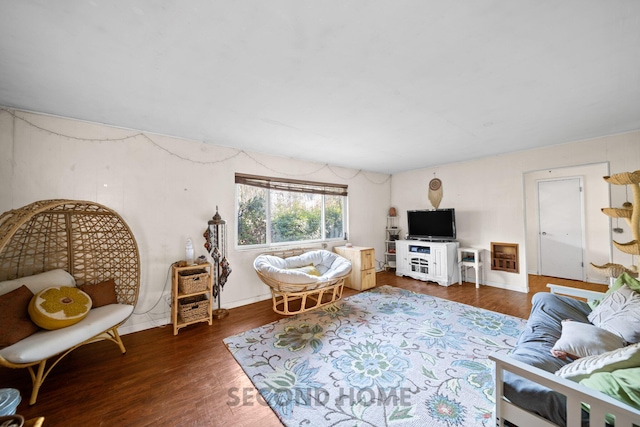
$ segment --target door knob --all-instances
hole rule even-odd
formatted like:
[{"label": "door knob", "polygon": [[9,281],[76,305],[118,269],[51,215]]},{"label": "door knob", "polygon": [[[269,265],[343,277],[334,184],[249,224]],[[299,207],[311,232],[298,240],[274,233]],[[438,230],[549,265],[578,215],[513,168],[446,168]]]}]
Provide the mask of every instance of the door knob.
[{"label": "door knob", "polygon": [[544,235],[548,234],[545,232],[540,233],[543,235]]}]

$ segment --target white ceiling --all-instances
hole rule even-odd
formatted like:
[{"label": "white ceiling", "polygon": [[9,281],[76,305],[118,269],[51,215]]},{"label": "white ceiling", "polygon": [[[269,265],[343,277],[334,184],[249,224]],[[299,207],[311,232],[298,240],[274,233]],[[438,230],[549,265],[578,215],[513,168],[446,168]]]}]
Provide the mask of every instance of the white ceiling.
[{"label": "white ceiling", "polygon": [[209,0],[0,0],[0,105],[204,141],[213,144],[372,171],[391,173],[640,129],[640,0],[611,0]]}]

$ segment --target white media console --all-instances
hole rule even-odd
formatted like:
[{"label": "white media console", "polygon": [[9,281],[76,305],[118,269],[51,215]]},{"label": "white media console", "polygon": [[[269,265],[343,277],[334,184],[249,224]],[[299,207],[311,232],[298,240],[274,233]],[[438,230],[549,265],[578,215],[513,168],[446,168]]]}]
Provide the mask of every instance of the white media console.
[{"label": "white media console", "polygon": [[442,286],[447,286],[458,282],[457,250],[459,245],[459,242],[434,242],[415,240],[398,240],[396,243],[396,276],[408,276],[419,280],[436,282]]}]

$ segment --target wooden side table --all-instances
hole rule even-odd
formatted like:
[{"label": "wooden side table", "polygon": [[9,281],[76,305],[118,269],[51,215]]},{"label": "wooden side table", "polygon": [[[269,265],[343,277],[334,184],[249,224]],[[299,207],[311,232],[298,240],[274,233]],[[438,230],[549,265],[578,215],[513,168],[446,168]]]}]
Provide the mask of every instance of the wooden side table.
[{"label": "wooden side table", "polygon": [[[177,335],[179,329],[198,322],[206,322],[212,326],[212,266],[209,262],[201,264],[187,265],[179,266],[177,262],[172,265],[172,304],[171,311],[174,335]],[[194,290],[186,289],[184,293],[180,287],[181,280],[185,281],[194,280],[198,280],[198,287]],[[184,316],[186,312],[190,313],[188,317]],[[195,279],[188,279],[193,276]]]},{"label": "wooden side table", "polygon": [[352,264],[352,269],[350,274],[345,281],[345,286],[354,289],[362,291],[372,288],[376,286],[375,262],[375,250],[371,247],[365,247],[353,246],[351,247],[343,246],[334,247],[334,252],[350,260]]}]

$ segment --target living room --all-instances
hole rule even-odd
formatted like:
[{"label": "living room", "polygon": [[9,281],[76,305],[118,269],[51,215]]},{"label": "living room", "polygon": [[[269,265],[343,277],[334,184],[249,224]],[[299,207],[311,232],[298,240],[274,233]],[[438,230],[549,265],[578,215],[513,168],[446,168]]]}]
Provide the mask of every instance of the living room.
[{"label": "living room", "polygon": [[[435,177],[442,181],[443,197],[440,207],[456,209],[457,240],[464,246],[490,250],[491,242],[517,243],[521,251],[519,273],[486,270],[485,283],[489,287],[526,294],[529,274],[537,274],[537,250],[528,225],[532,218],[530,179],[584,176],[585,188],[585,264],[629,263],[629,257],[611,248],[611,222],[598,209],[607,206],[621,206],[630,197],[623,187],[605,185],[601,176],[640,169],[640,87],[636,77],[619,66],[637,66],[637,55],[628,55],[628,62],[612,62],[608,81],[580,102],[604,103],[612,115],[599,121],[588,108],[569,130],[558,127],[563,118],[558,112],[580,107],[567,100],[577,92],[589,92],[587,84],[572,86],[561,109],[553,110],[548,104],[563,104],[552,98],[536,99],[535,90],[519,105],[500,105],[511,113],[522,107],[529,120],[517,128],[521,133],[508,133],[498,119],[514,120],[513,114],[491,117],[491,95],[476,104],[478,116],[471,121],[465,108],[459,112],[460,124],[449,134],[445,111],[430,117],[430,124],[439,129],[419,143],[429,147],[413,156],[397,141],[404,133],[391,133],[384,149],[373,150],[383,154],[379,164],[366,163],[370,130],[351,142],[318,137],[315,124],[306,133],[273,123],[282,121],[278,115],[269,116],[269,102],[239,90],[246,105],[260,101],[263,114],[255,131],[237,136],[222,132],[211,137],[200,130],[178,134],[146,126],[146,121],[106,119],[101,110],[117,110],[120,100],[110,100],[107,92],[93,92],[100,84],[87,79],[82,61],[72,63],[78,70],[78,89],[64,85],[62,77],[52,73],[50,80],[22,78],[15,82],[32,104],[7,89],[15,81],[2,77],[0,103],[0,183],[0,213],[40,200],[59,198],[96,201],[118,212],[131,228],[140,250],[141,288],[134,314],[121,329],[122,335],[158,328],[170,323],[170,265],[184,258],[187,238],[194,241],[196,256],[205,254],[203,234],[216,209],[228,225],[228,255],[233,271],[220,297],[223,308],[232,309],[272,298],[269,291],[253,270],[253,260],[267,248],[241,248],[235,243],[237,222],[235,174],[241,173],[348,185],[347,242],[375,249],[377,270],[382,270],[387,213],[392,206],[397,209],[402,235],[406,230],[406,210],[429,209],[428,182]],[[224,105],[213,113],[185,106],[177,92],[173,104],[162,98],[166,116],[155,109],[128,114],[142,118],[155,115],[167,123],[185,120],[175,110],[188,109],[193,120],[207,122],[227,121],[244,130],[246,119],[223,114]],[[618,31],[631,36],[618,44],[619,32],[605,38],[601,49],[633,52],[639,40],[637,28],[629,29],[625,20]],[[396,118],[418,100],[405,96],[406,105],[390,111],[390,118],[383,120],[376,107],[370,110],[367,124]],[[288,155],[268,148],[298,138],[314,142],[315,150],[290,145]],[[72,93],[67,111],[55,109],[56,97],[39,97],[38,89],[65,97]],[[565,83],[583,67],[601,62],[595,54],[590,62],[562,69]],[[2,39],[13,40],[27,54],[31,40],[19,31]],[[497,148],[480,136],[463,130],[473,122],[475,131],[495,132],[489,138],[501,141]],[[266,136],[250,149],[233,145],[235,139],[255,139],[262,131]],[[135,94],[147,87],[140,76],[122,86]],[[608,279],[585,267],[585,281],[605,285]],[[623,229],[614,240],[631,241],[631,230],[622,222],[612,225]],[[601,94],[608,88],[627,102],[611,107],[612,96]],[[386,165],[401,152],[415,163]],[[451,147],[466,156],[446,158],[437,156]],[[466,95],[456,90],[451,105],[468,103]],[[371,75],[361,92],[369,91],[376,81]],[[511,81],[513,85],[527,86],[525,77]],[[467,97],[478,98],[485,90],[475,89]],[[60,22],[74,22],[58,9]],[[413,115],[399,129],[422,119]],[[346,243],[342,240],[329,240],[328,248]],[[119,74],[123,65],[117,62],[110,74]],[[530,111],[524,107],[536,100],[539,108]],[[519,139],[536,142],[526,147],[517,144]],[[0,7],[19,14],[24,12],[4,4]],[[594,19],[600,9],[596,8],[583,20]],[[99,114],[84,114],[95,103]],[[296,98],[294,89],[287,96],[289,102]],[[617,12],[631,5],[622,1]],[[176,346],[181,344],[181,334],[175,337]],[[541,114],[548,109],[558,116]],[[55,35],[61,28],[47,28]],[[590,197],[594,185],[597,198]],[[12,19],[4,13],[3,22]]]},{"label": "living room", "polygon": [[[218,205],[220,215],[229,222],[229,235],[231,239],[235,213],[235,172],[278,176],[274,171],[283,171],[286,177],[321,170],[307,177],[316,181],[347,184],[349,192],[348,241],[355,245],[375,248],[378,270],[383,260],[386,218],[390,206],[395,206],[399,212],[401,228],[406,230],[406,209],[429,209],[428,182],[435,175],[442,181],[444,194],[441,206],[456,209],[458,240],[462,246],[475,247],[490,251],[490,242],[513,242],[526,249],[524,174],[539,169],[561,172],[583,165],[608,163],[610,173],[640,169],[640,132],[630,132],[523,152],[513,153],[390,175],[337,167],[236,150],[200,142],[150,134],[116,142],[109,142],[140,133],[97,124],[14,110],[2,110],[0,114],[0,144],[5,154],[2,181],[11,184],[1,189],[0,208],[3,212],[37,200],[61,198],[97,201],[117,211],[131,228],[139,246],[141,261],[141,288],[136,313],[122,329],[126,333],[166,324],[170,322],[168,270],[171,264],[184,258],[184,245],[188,238],[193,239],[196,255],[205,254],[203,234]],[[264,248],[250,250],[238,248],[229,240],[228,249],[233,271],[222,295],[222,307],[231,308],[270,298],[269,289],[257,277],[252,266],[254,259]],[[528,273],[535,273],[536,265],[527,265],[527,256],[522,255],[519,274],[487,270],[485,281],[495,287],[526,292]],[[587,233],[587,241],[604,241],[587,261],[598,265],[609,262],[609,234],[600,227],[600,235]],[[611,187],[611,206],[621,205],[628,197],[623,188]],[[587,210],[584,215],[606,224],[608,219],[598,211]],[[587,282],[602,283],[603,277],[586,268]],[[613,262],[628,263],[618,251],[613,251]],[[630,240],[630,230],[626,228],[619,241]],[[327,243],[331,246],[345,244],[341,240]]]}]

